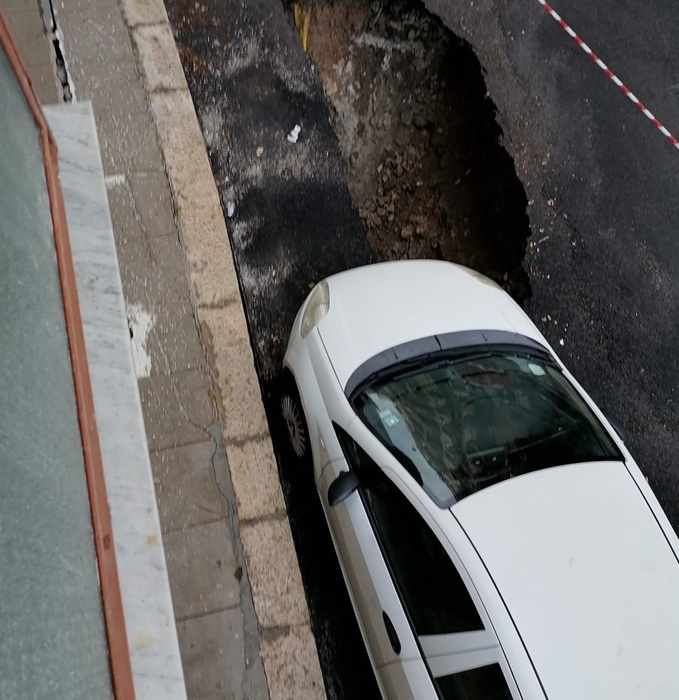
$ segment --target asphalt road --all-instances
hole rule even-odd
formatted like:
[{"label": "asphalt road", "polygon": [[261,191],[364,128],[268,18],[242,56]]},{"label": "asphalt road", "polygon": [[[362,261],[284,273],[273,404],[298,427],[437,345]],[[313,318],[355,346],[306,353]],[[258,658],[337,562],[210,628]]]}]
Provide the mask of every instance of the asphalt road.
[{"label": "asphalt road", "polygon": [[[442,0],[426,0],[425,4],[457,34],[470,42],[485,70],[488,90],[496,105],[506,144],[527,193],[532,234],[526,262],[533,296],[525,307],[596,402],[620,418],[627,429],[629,446],[674,525],[679,530],[679,470],[676,465],[679,436],[677,406],[679,327],[676,314],[679,292],[679,153],[589,58],[536,1],[478,0],[471,4]],[[679,54],[675,49],[679,9],[673,0],[625,1],[554,0],[555,9],[670,131],[679,132]]]}]

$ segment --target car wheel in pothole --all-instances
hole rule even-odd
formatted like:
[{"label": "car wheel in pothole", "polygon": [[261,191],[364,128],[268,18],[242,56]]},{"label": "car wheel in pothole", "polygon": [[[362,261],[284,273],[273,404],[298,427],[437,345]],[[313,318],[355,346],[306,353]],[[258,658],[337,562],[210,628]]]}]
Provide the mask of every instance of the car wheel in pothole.
[{"label": "car wheel in pothole", "polygon": [[283,379],[279,405],[279,412],[282,424],[286,460],[290,462],[290,466],[298,472],[306,475],[311,473],[312,467],[312,461],[308,427],[298,390],[294,379],[290,373],[286,372]]}]

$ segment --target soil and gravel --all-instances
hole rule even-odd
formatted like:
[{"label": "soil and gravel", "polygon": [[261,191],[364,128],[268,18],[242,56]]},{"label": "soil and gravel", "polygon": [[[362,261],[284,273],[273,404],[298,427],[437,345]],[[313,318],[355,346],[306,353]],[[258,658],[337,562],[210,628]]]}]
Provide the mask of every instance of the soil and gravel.
[{"label": "soil and gravel", "polygon": [[487,97],[481,68],[471,49],[450,32],[419,3],[408,0],[370,2],[359,0],[317,0],[306,7],[309,14],[308,51],[317,68],[332,109],[332,122],[347,166],[350,193],[366,227],[369,242],[379,259],[436,258],[451,260],[480,270],[500,283],[521,302],[531,293],[523,266],[529,232],[525,194],[515,174],[513,163],[501,144],[502,135],[495,119],[494,106]]}]

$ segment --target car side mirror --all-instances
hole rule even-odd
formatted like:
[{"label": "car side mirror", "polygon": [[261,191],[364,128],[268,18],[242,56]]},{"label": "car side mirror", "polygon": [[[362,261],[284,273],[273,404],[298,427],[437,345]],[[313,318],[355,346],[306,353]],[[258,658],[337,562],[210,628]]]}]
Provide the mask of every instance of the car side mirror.
[{"label": "car side mirror", "polygon": [[360,485],[360,480],[354,471],[342,471],[336,478],[328,488],[328,502],[330,507],[334,507],[348,498],[353,492],[357,490]]},{"label": "car side mirror", "polygon": [[616,418],[610,415],[605,415],[608,421],[615,431],[622,442],[626,442],[627,438],[627,433],[624,427],[620,421]]}]

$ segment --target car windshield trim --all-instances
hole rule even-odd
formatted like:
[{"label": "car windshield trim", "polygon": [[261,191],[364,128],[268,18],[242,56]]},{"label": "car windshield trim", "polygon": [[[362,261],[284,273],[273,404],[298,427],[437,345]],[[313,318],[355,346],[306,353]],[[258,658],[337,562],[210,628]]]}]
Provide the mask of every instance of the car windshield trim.
[{"label": "car windshield trim", "polygon": [[377,354],[362,364],[352,373],[344,389],[345,394],[350,400],[368,384],[383,376],[415,362],[425,361],[441,356],[461,356],[471,353],[493,350],[500,348],[515,349],[522,352],[530,352],[540,358],[554,360],[549,350],[536,341],[521,334],[506,331],[492,330],[474,330],[453,332],[429,336],[404,343]]},{"label": "car windshield trim", "polygon": [[439,507],[447,509],[461,499],[491,485],[519,475],[556,466],[586,462],[625,461],[612,436],[553,359],[526,347],[501,346],[469,347],[464,353],[443,351],[410,359],[374,375],[352,394],[351,403],[359,418],[413,477]]}]

